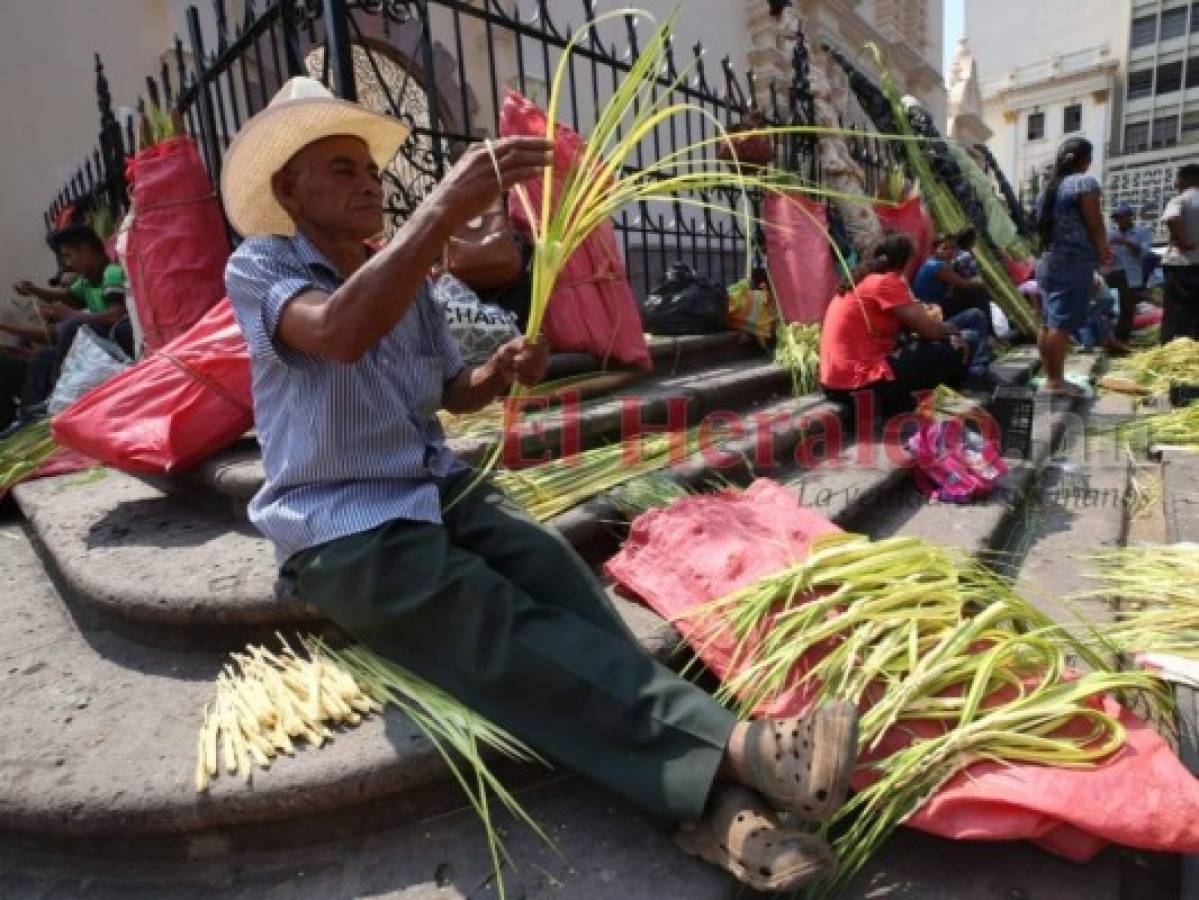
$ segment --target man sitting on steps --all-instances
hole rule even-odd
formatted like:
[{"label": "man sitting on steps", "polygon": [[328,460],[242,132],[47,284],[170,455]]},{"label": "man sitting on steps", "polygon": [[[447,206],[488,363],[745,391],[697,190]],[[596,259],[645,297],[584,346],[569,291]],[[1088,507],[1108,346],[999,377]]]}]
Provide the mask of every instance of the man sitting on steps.
[{"label": "man sitting on steps", "polygon": [[541,176],[553,146],[537,138],[505,139],[469,150],[385,247],[372,253],[365,242],[383,230],[381,172],[407,137],[407,126],[333,97],[313,79],[289,81],[268,108],[247,123],[229,150],[223,172],[223,196],[230,221],[247,239],[229,259],[226,287],[252,356],[255,414],[267,481],[251,505],[252,521],[274,542],[279,561],[301,596],[362,643],[449,692],[538,751],[664,818],[685,824],[677,838],[686,851],[717,863],[759,890],[793,890],[831,871],[831,850],[816,836],[781,826],[774,810],[787,810],[813,822],[833,815],[846,796],[856,749],[856,710],[848,703],[828,704],[801,718],[740,723],[704,691],[657,663],[637,644],[591,571],[558,534],[535,523],[489,482],[482,482],[446,449],[435,411],[475,411],[507,391],[514,380],[533,385],[544,376],[549,358],[543,342],[510,341],[479,368],[466,369],[428,290],[427,275],[450,235],[517,183]]}]

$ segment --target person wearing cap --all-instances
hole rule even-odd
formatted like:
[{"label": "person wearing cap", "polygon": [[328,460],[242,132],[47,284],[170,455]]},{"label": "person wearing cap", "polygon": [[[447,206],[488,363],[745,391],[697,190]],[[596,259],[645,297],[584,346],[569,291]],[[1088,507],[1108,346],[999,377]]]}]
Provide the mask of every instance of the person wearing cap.
[{"label": "person wearing cap", "polygon": [[1113,264],[1104,275],[1107,285],[1118,293],[1120,314],[1115,327],[1115,341],[1125,349],[1130,338],[1137,305],[1144,296],[1143,258],[1151,249],[1151,237],[1145,229],[1135,226],[1135,212],[1129,205],[1119,205],[1112,213],[1113,226],[1108,229],[1108,242],[1114,256]]},{"label": "person wearing cap", "polygon": [[639,646],[590,569],[557,533],[536,523],[488,481],[482,480],[447,449],[435,412],[477,410],[507,391],[514,380],[531,386],[545,375],[545,344],[514,339],[476,369],[466,368],[429,291],[428,275],[449,236],[520,182],[543,175],[553,144],[537,138],[510,138],[471,147],[384,247],[373,252],[365,243],[383,230],[381,173],[408,135],[405,124],[333,97],[318,81],[298,77],[242,129],[230,147],[223,167],[222,195],[231,225],[247,238],[229,258],[226,287],[251,355],[256,423],[266,481],[250,505],[251,520],[273,541],[282,570],[300,595],[361,643],[441,688],[538,751],[668,820],[684,823],[677,840],[689,852],[722,866],[756,888],[789,891],[829,873],[834,859],[826,843],[802,829],[782,827],[776,809],[816,821],[832,816],[844,800],[856,754],[856,710],[848,702],[825,704],[802,717],[741,723],[703,690],[659,664]]}]

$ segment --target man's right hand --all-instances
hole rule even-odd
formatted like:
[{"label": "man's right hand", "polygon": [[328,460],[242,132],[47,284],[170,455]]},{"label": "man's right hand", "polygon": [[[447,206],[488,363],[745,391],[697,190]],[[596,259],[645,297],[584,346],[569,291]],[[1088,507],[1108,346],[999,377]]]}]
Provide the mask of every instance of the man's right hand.
[{"label": "man's right hand", "polygon": [[473,144],[450,171],[437,188],[432,199],[436,208],[454,228],[485,213],[500,195],[518,184],[541,176],[545,167],[552,164],[553,143],[539,137],[510,137],[491,142],[490,149],[483,141]]}]

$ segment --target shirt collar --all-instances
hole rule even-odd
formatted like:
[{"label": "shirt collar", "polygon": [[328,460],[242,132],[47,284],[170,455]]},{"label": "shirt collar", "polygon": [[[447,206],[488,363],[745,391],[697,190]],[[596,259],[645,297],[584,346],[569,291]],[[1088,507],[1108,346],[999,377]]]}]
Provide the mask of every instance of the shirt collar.
[{"label": "shirt collar", "polygon": [[310,270],[319,269],[324,273],[340,282],[344,280],[337,268],[328,259],[303,233],[298,230],[290,240],[299,260]]}]

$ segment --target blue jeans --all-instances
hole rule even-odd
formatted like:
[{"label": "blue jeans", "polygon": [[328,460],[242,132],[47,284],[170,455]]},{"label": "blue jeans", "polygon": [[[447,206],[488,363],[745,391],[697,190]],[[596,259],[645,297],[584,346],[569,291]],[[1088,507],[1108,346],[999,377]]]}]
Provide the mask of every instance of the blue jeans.
[{"label": "blue jeans", "polygon": [[991,359],[989,342],[990,324],[986,315],[978,309],[970,308],[955,315],[945,321],[959,328],[963,340],[967,345],[969,352],[967,371],[969,376],[980,376],[988,372]]}]

